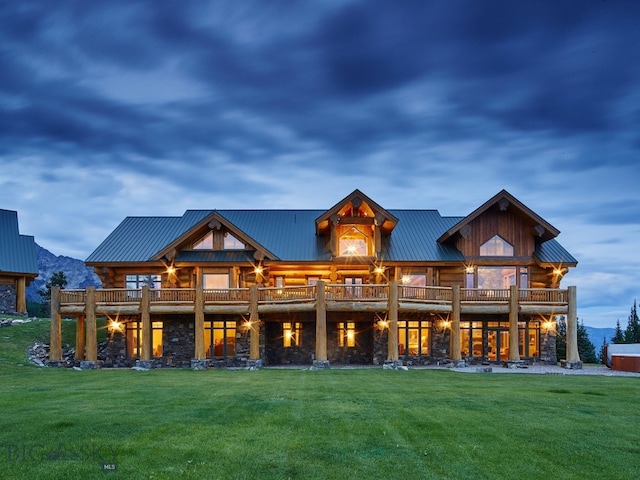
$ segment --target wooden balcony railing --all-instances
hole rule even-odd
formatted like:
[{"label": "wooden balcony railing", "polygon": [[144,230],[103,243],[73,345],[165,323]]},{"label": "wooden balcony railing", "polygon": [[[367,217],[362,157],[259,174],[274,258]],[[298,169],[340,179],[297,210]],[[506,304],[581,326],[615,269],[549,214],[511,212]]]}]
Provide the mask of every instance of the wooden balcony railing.
[{"label": "wooden balcony railing", "polygon": [[282,303],[302,303],[315,301],[316,297],[316,287],[310,285],[308,286],[274,287],[262,288],[258,290],[258,302],[262,304],[271,303],[275,304]]},{"label": "wooden balcony railing", "polygon": [[[389,301],[390,284],[325,284],[325,301],[343,304],[337,308],[358,310],[364,308],[381,309]],[[282,305],[282,311],[293,308],[304,310],[312,308],[318,294],[316,286],[288,286],[284,287],[257,287],[257,305],[267,311],[278,311],[278,305]],[[453,300],[453,287],[397,285],[400,307],[409,310],[451,311]],[[518,303],[523,311],[530,313],[566,310],[569,300],[568,290],[538,288],[534,289],[518,289]],[[154,312],[183,312],[195,309],[197,293],[193,288],[148,289],[149,303]],[[482,289],[460,288],[460,301],[463,312],[487,311],[495,306],[496,312],[501,312],[510,300],[510,289]],[[249,307],[252,297],[250,288],[232,288],[228,289],[204,289],[202,297],[205,309],[209,312],[231,312]],[[95,289],[95,303],[100,311],[127,311],[133,314],[141,310],[143,295],[142,289]],[[60,290],[60,311],[75,314],[82,313],[88,301],[88,290]]]}]

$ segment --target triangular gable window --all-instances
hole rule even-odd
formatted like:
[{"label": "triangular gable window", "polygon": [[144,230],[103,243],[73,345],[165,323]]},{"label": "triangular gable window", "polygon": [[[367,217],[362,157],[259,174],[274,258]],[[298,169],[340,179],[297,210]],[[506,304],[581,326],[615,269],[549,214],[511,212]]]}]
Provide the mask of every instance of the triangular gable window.
[{"label": "triangular gable window", "polygon": [[193,244],[193,250],[213,250],[213,232],[208,232],[207,234]]},{"label": "triangular gable window", "polygon": [[239,240],[228,232],[225,232],[224,237],[223,245],[223,249],[228,250],[241,250],[245,248],[245,245]]},{"label": "triangular gable window", "polygon": [[514,256],[514,247],[498,235],[495,235],[490,239],[486,242],[480,246],[480,256]]}]

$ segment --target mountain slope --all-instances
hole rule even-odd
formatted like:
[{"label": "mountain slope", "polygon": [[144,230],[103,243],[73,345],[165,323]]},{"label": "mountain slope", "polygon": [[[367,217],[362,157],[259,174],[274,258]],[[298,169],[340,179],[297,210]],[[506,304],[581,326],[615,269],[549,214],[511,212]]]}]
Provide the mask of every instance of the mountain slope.
[{"label": "mountain slope", "polygon": [[55,272],[63,271],[68,282],[66,288],[69,289],[85,288],[89,286],[101,287],[101,283],[99,278],[93,271],[93,269],[86,266],[84,261],[65,256],[57,256],[40,246],[36,243],[37,260],[39,275],[26,289],[27,301],[40,302],[42,299],[38,292],[44,290],[45,284]]}]

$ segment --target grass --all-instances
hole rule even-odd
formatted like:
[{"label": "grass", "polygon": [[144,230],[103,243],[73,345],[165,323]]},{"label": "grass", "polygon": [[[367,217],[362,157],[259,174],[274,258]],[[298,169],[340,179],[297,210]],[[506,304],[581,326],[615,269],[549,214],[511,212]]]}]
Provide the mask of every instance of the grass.
[{"label": "grass", "polygon": [[[77,478],[346,479],[422,478],[427,479],[535,479],[640,478],[640,439],[639,378],[623,377],[465,374],[433,370],[387,371],[380,369],[310,371],[296,370],[227,371],[155,370],[144,372],[128,370],[78,371],[27,366],[25,352],[31,340],[47,337],[48,321],[0,329],[0,478]],[[100,463],[116,463],[116,472],[103,472]]]}]

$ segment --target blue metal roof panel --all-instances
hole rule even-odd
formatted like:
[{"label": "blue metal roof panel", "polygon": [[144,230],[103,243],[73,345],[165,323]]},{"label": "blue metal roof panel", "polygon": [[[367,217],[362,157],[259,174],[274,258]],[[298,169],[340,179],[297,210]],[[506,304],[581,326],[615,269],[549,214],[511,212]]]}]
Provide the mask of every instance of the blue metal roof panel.
[{"label": "blue metal roof panel", "polygon": [[37,259],[34,236],[19,235],[17,212],[15,211],[0,209],[0,271],[15,273],[31,274],[38,275]]},{"label": "blue metal roof panel", "polygon": [[554,239],[541,243],[534,252],[534,256],[542,263],[546,263],[556,265],[570,264],[574,265],[578,263],[577,260]]},{"label": "blue metal roof panel", "polygon": [[118,226],[85,261],[89,263],[112,262],[142,262],[147,261],[155,254],[180,236],[208,215],[212,211],[189,211],[182,217],[127,217]]}]

